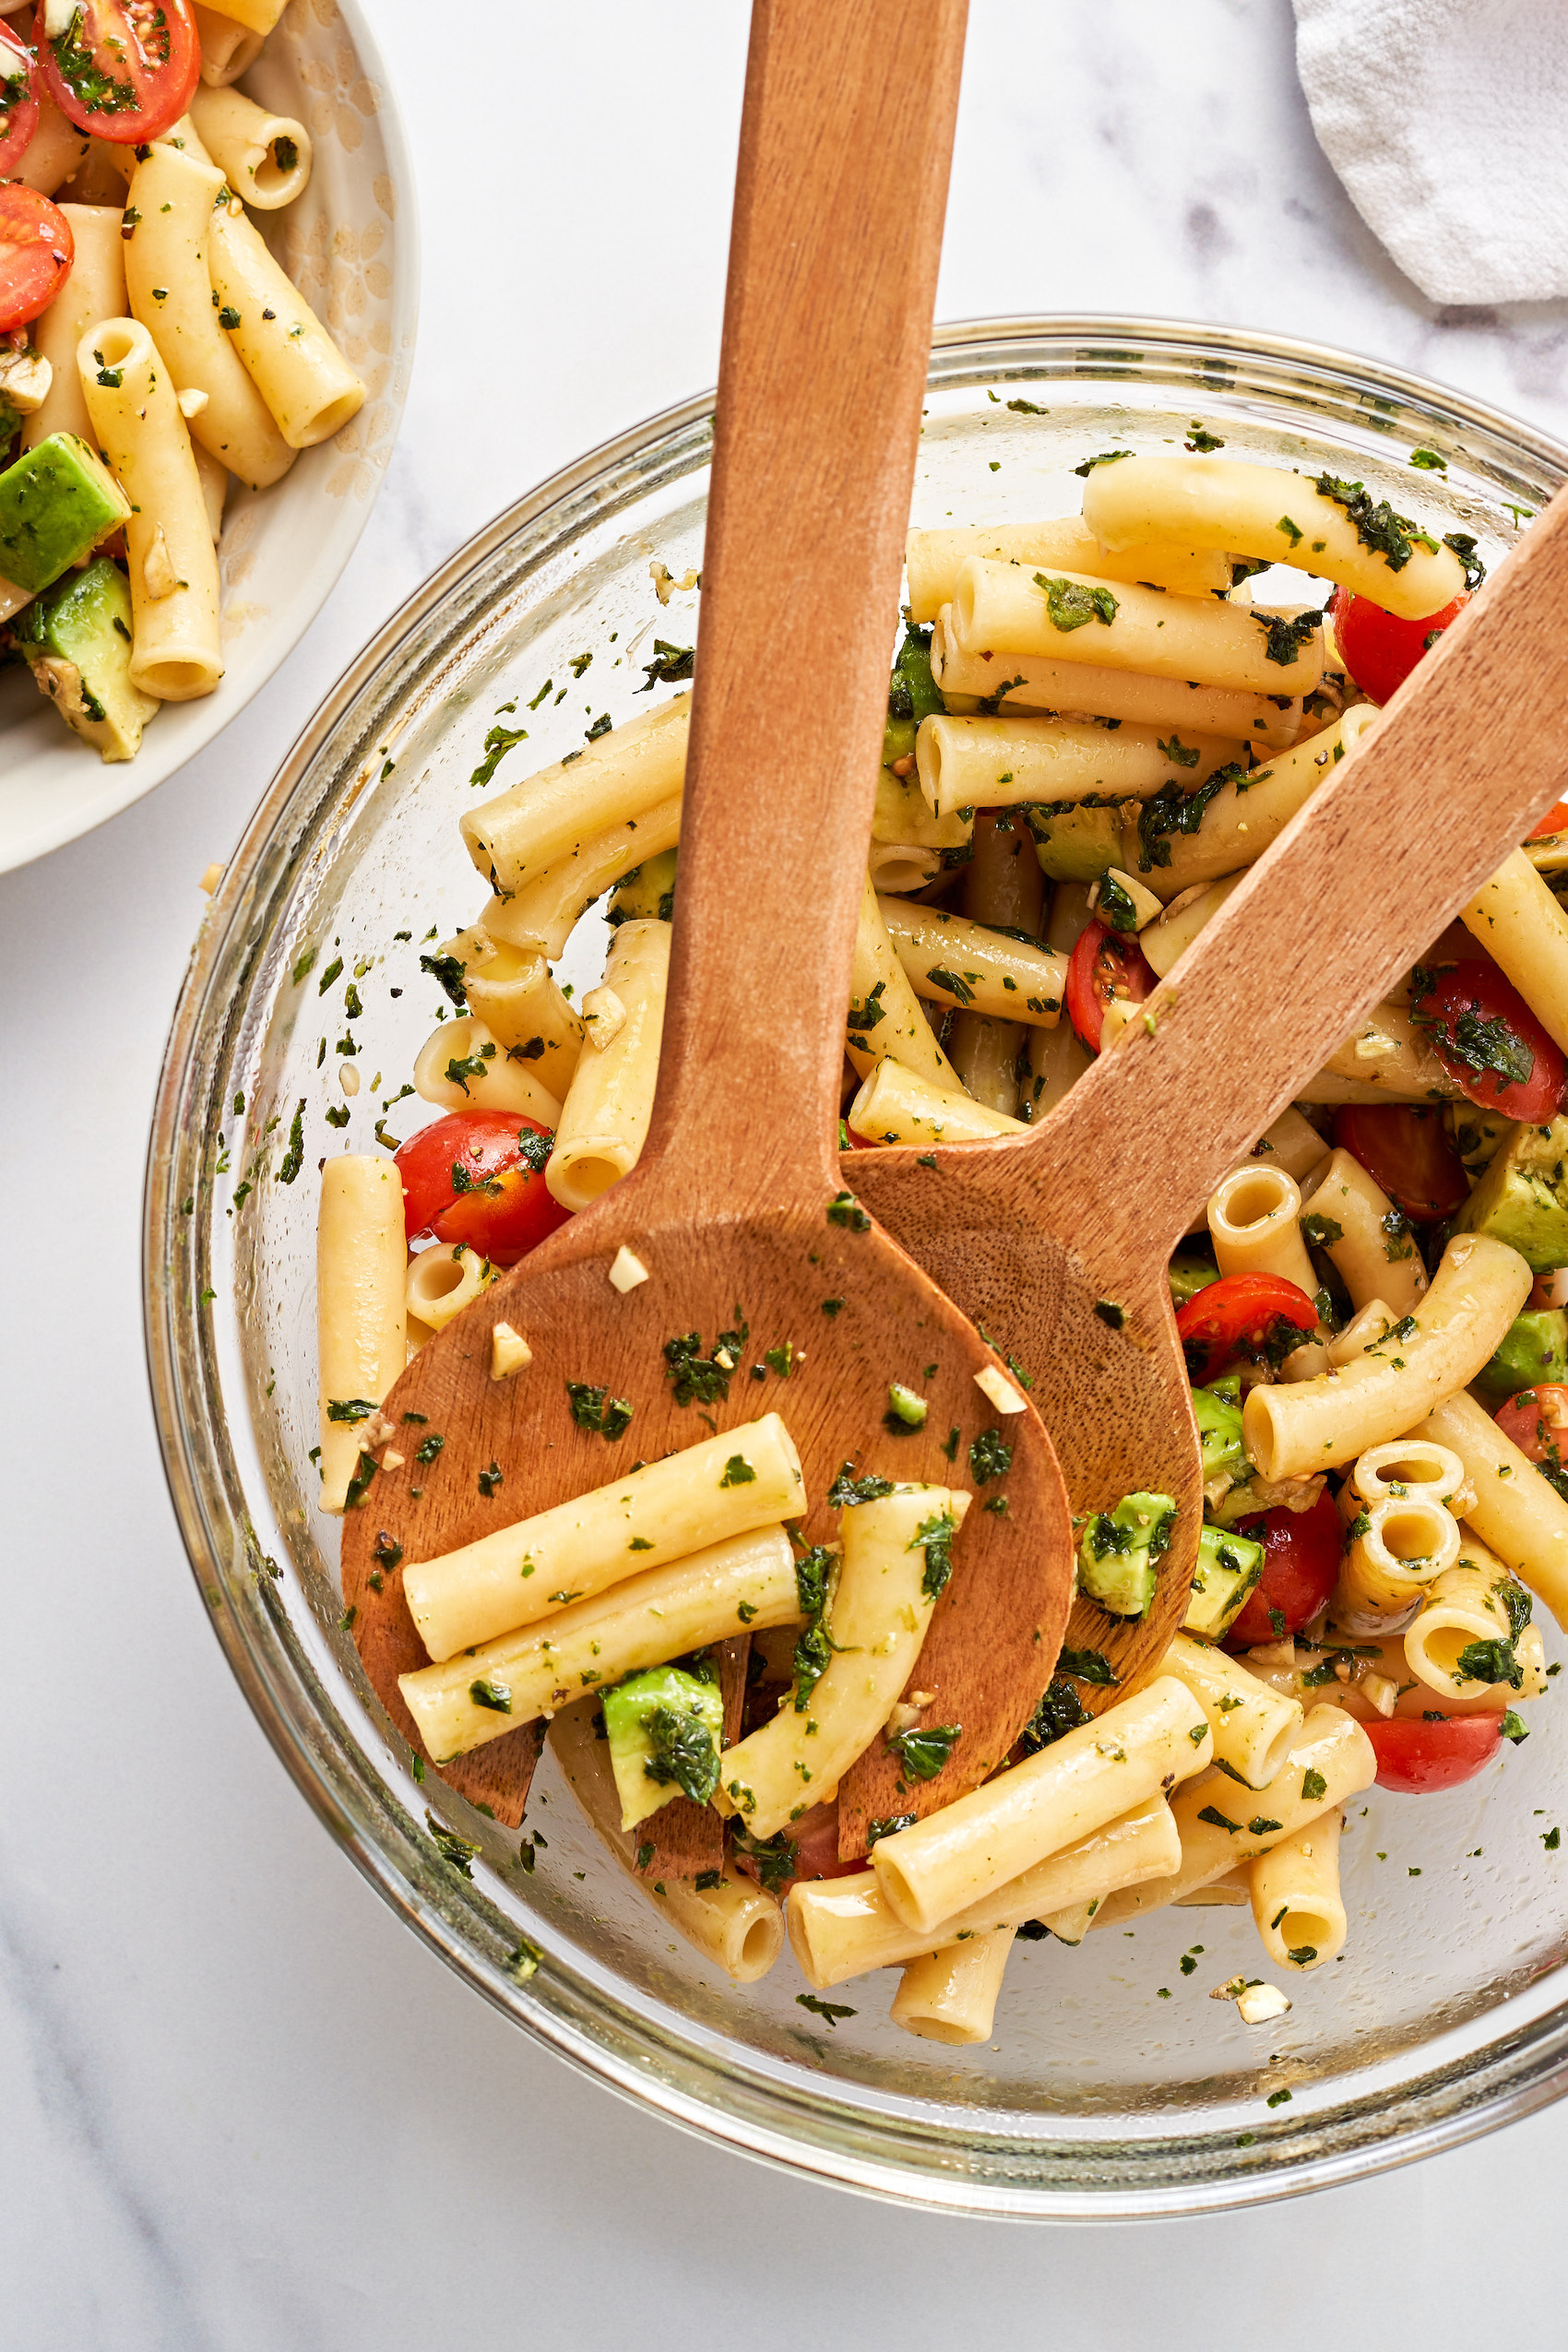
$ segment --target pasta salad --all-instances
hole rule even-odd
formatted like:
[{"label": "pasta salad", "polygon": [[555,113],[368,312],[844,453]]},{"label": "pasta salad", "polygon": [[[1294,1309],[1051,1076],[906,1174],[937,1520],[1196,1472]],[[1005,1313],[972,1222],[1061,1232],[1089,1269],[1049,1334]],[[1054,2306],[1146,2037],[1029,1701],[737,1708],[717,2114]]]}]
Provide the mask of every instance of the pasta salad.
[{"label": "pasta salad", "polygon": [[359,412],[368,388],[278,263],[253,218],[291,205],[310,183],[313,142],[304,125],[261,106],[238,87],[282,12],[283,0],[232,0],[227,12],[173,0],[39,0],[35,15],[15,7],[0,15],[0,651],[22,663],[69,729],[106,762],[130,760],[161,704],[209,695],[223,677],[217,545],[231,482],[264,489]]},{"label": "pasta salad", "polygon": [[[611,1445],[612,1482],[539,1514],[498,1499],[493,1532],[429,1558],[381,1533],[366,1586],[345,1599],[404,1612],[426,1658],[391,1697],[422,1779],[539,1725],[597,1832],[665,1920],[740,1982],[760,1978],[790,1946],[814,2014],[853,2014],[824,1993],[894,1966],[896,2022],[947,2044],[985,2042],[1016,1941],[1049,1935],[1066,1946],[1171,1904],[1250,1907],[1271,1977],[1215,1987],[1252,2024],[1289,2007],[1289,1986],[1351,1949],[1337,1856],[1345,1807],[1371,1786],[1419,1799],[1497,1769],[1554,1674],[1535,1610],[1568,1615],[1568,808],[1555,808],[1218,1186],[1169,1269],[1206,1471],[1204,1520],[1182,1628],[1146,1682],[1127,1689],[1092,1645],[1040,1659],[1028,1728],[1001,1770],[934,1812],[919,1800],[965,1735],[921,1682],[921,1646],[977,1501],[1004,1496],[1021,1386],[982,1374],[990,1417],[941,1486],[899,1479],[897,1436],[927,1411],[916,1386],[888,1384],[885,1458],[845,1463],[826,1495],[807,1494],[790,1424],[790,1351],[745,1327],[669,1338],[665,1376],[711,1431],[656,1463],[620,1462],[631,1414],[602,1389],[572,1394],[572,1416]],[[1355,482],[1230,459],[1200,424],[1184,453],[1087,457],[1078,517],[913,532],[845,1024],[843,1152],[1027,1133],[1138,1017],[1136,1009],[1332,769],[1358,754],[1388,698],[1485,581],[1472,539],[1409,519]],[[441,1440],[382,1410],[404,1365],[459,1314],[528,1428],[530,1346],[486,1301],[496,1277],[636,1164],[652,1112],[669,964],[694,648],[655,639],[647,712],[468,809],[458,830],[489,895],[466,931],[419,948],[439,1016],[368,1152],[322,1163],[318,1255],[321,1507],[374,1515],[381,1469],[439,1477]],[[1154,1491],[1075,1501],[1078,1591],[1111,1623],[1150,1610],[1172,1549],[1175,1499]],[[893,1754],[909,1809],[841,1840],[837,1785],[875,1741]],[[609,893],[604,976],[578,1003],[552,971],[586,911]],[[1331,585],[1325,606],[1261,600],[1257,577],[1277,562]],[[524,709],[498,712],[475,783],[488,788],[528,735]],[[404,1140],[385,1121],[405,1098],[436,1113]],[[837,1538],[808,1546],[799,1526],[824,1503]],[[362,975],[324,974],[354,1021]],[[359,1092],[350,1027],[339,1050],[342,1093]],[[624,1250],[610,1278],[629,1290],[649,1272]]]}]

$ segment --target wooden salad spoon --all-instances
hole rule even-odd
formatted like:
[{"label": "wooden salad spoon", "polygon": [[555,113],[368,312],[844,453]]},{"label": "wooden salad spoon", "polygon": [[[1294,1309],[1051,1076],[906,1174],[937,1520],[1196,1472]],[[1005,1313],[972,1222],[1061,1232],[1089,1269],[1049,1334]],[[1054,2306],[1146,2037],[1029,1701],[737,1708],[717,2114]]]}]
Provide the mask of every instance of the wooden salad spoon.
[{"label": "wooden salad spoon", "polygon": [[[1029,1371],[1077,1512],[1105,1507],[1136,1488],[1171,1492],[1180,1502],[1179,1531],[1146,1619],[1113,1621],[1084,1598],[1075,1603],[1067,1643],[1106,1655],[1123,1688],[1152,1670],[1185,1611],[1201,1514],[1201,1461],[1167,1274],[1168,1260],[1218,1183],[1394,980],[1421,954],[1568,783],[1568,492],[1562,493],[1404,686],[1352,759],[1325,780],[1151,997],[1137,1021],[1028,1136],[932,1149],[889,1148],[844,1155],[845,1180],[997,1345]],[[883,1811],[889,1777],[874,1750],[858,1764],[843,1796]],[[1118,1689],[1081,1683],[1084,1703],[1101,1708]]]},{"label": "wooden salad spoon", "polygon": [[[429,1559],[773,1408],[782,1413],[803,1462],[808,1542],[834,1535],[827,1489],[845,1462],[895,1479],[970,1485],[967,1447],[998,1420],[975,1376],[1002,1367],[968,1323],[841,1189],[835,1146],[848,970],[861,894],[921,404],[965,25],[965,0],[758,0],[753,19],[728,285],[668,1010],[652,1128],[636,1169],[500,1280],[420,1353],[383,1405],[408,1461],[381,1470],[343,1527],[343,1588],[368,1676],[394,1724],[419,1748],[395,1678],[427,1662],[405,1604],[399,1562]],[[1062,1478],[1041,1421],[1029,1407],[1005,1421],[1012,1467],[970,1514],[919,1669],[963,1734],[941,1775],[899,1800],[898,1812],[921,1812],[985,1776],[1005,1755],[1050,1674],[1071,1601],[1072,1532]],[[442,1776],[509,1825],[520,1822],[540,1728],[527,1725],[459,1759]],[[677,1404],[663,1349],[671,1337],[744,1327],[747,1335],[726,1396]],[[647,1873],[715,1868],[723,1860],[718,1815],[680,1800],[647,1823]],[[631,1407],[630,1425],[611,1443],[574,1420],[567,1384],[584,1384]],[[525,1337],[533,1360],[510,1379],[491,1378],[492,1327],[503,1321]],[[810,612],[817,655],[810,679],[781,654],[780,616]],[[924,1427],[893,1435],[885,1424],[893,1380],[930,1400]],[[624,1246],[649,1276],[623,1297],[608,1277]]]}]

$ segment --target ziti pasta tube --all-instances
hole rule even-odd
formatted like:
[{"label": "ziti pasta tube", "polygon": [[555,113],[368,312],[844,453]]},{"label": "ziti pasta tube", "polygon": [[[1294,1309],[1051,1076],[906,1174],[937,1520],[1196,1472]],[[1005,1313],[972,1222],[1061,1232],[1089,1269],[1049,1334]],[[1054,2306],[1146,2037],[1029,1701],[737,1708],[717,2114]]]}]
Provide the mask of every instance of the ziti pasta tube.
[{"label": "ziti pasta tube", "polygon": [[853,957],[846,1054],[862,1079],[885,1058],[893,1058],[934,1087],[961,1094],[966,1091],[925,1016],[893,946],[879,902],[868,878],[863,892]]},{"label": "ziti pasta tube", "polygon": [[1173,544],[1146,544],[1115,555],[1100,545],[1077,517],[1039,522],[909,530],[906,551],[910,620],[918,624],[932,622],[951,600],[962,563],[974,555],[1016,564],[1031,570],[1041,568],[1086,573],[1113,580],[1146,583],[1191,597],[1227,593],[1231,586],[1231,566],[1222,551],[1190,552]]},{"label": "ziti pasta tube", "polygon": [[1060,1016],[1067,960],[1048,948],[1029,944],[979,921],[886,897],[877,902],[895,952],[917,995],[938,1004],[968,1007],[994,1018],[1053,1027]]},{"label": "ziti pasta tube", "polygon": [[1417,1307],[1429,1287],[1425,1267],[1408,1220],[1352,1154],[1336,1147],[1311,1192],[1306,1212],[1313,1239],[1325,1251],[1344,1281],[1357,1311],[1378,1299],[1384,1301],[1396,1320]]},{"label": "ziti pasta tube", "polygon": [[792,1550],[780,1527],[734,1537],[574,1603],[548,1620],[529,1624],[445,1661],[398,1676],[398,1686],[427,1750],[438,1765],[567,1705],[588,1691],[753,1628],[758,1631],[794,1621],[801,1614]]},{"label": "ziti pasta tube", "polygon": [[1090,719],[986,716],[955,717],[931,716],[921,721],[915,742],[920,787],[933,815],[939,818],[964,807],[1006,806],[1033,802],[1057,803],[1099,796],[1144,799],[1174,783],[1195,788],[1219,766],[1244,761],[1242,742],[1194,732],[1185,738],[1173,729],[1164,737],[1157,728],[1123,726],[1111,730]]},{"label": "ziti pasta tube", "polygon": [[320,1399],[321,1508],[335,1515],[343,1512],[361,1455],[361,1424],[370,1419],[406,1366],[404,1272],[407,1254],[401,1183],[394,1162],[382,1157],[345,1155],[327,1159],[322,1170],[317,1240],[318,1348]]},{"label": "ziti pasta tube", "polygon": [[1486,1363],[1525,1302],[1534,1277],[1519,1253],[1489,1236],[1462,1234],[1450,1241],[1431,1288],[1413,1311],[1350,1361],[1306,1382],[1253,1387],[1243,1409],[1244,1441],[1260,1476],[1271,1481],[1335,1467],[1376,1444],[1412,1432],[1437,1404],[1466,1385]]},{"label": "ziti pasta tube", "polygon": [[[621,1476],[601,1487],[435,1558],[405,1564],[404,1592],[412,1620],[432,1659],[439,1661],[559,1610],[567,1592],[576,1599],[691,1554],[702,1548],[803,1514],[808,1506],[797,1451],[779,1415],[771,1413]],[[754,1475],[746,1480],[725,1476],[737,1455]]]},{"label": "ziti pasta tube", "polygon": [[1129,843],[1128,859],[1150,889],[1167,902],[1195,885],[1219,879],[1256,862],[1340,760],[1351,754],[1380,716],[1373,705],[1357,705],[1330,727],[1243,776],[1225,781],[1212,798],[1198,803],[1185,791],[1176,800],[1159,797],[1146,804],[1136,821],[1136,844]]},{"label": "ziti pasta tube", "polygon": [[1568,916],[1523,849],[1515,850],[1460,914],[1461,920],[1513,983],[1557,1044],[1568,1051]]},{"label": "ziti pasta tube", "polygon": [[1359,483],[1345,483],[1213,456],[1131,456],[1090,469],[1082,503],[1085,525],[1107,547],[1124,550],[1154,536],[1269,562],[1296,563],[1408,619],[1435,614],[1465,589],[1467,567],[1461,556],[1432,534],[1391,514],[1386,502],[1376,507]]},{"label": "ziti pasta tube", "polygon": [[885,1900],[873,1868],[828,1880],[797,1881],[790,1891],[785,1917],[791,1947],[809,1983],[818,1991],[877,1968],[903,1964],[946,1942],[1061,1912],[1072,1905],[1091,1903],[1117,1888],[1173,1871],[1180,1862],[1180,1844],[1168,1803],[1158,1793],[998,1888],[994,1894],[923,1932],[906,1925]]},{"label": "ziti pasta tube", "polygon": [[984,1140],[994,1134],[1023,1132],[1025,1123],[993,1110],[968,1095],[933,1086],[890,1058],[876,1063],[850,1103],[846,1118],[852,1132],[877,1145],[926,1145],[938,1141],[955,1143]]},{"label": "ziti pasta tube", "polygon": [[1317,687],[1324,671],[1324,647],[1316,616],[1295,618],[1256,607],[1168,596],[1155,589],[1102,581],[1085,575],[1036,572],[972,557],[962,565],[950,611],[949,631],[965,652],[1028,655],[1066,662],[1104,665],[1166,679],[1189,680],[1250,694],[1300,695]]},{"label": "ziti pasta tube", "polygon": [[1273,1966],[1303,1973],[1333,1960],[1343,1948],[1347,1933],[1347,1915],[1340,1890],[1339,1852],[1342,1817],[1335,1807],[1258,1857],[1250,1866],[1250,1896],[1255,1927]]},{"label": "ziti pasta tube", "polygon": [[1159,1671],[1180,1681],[1202,1708],[1214,1740],[1214,1758],[1252,1789],[1266,1787],[1281,1768],[1304,1716],[1300,1703],[1285,1698],[1261,1681],[1240,1662],[1210,1645],[1179,1633],[1164,1657]]},{"label": "ziti pasta tube", "polygon": [[624,922],[614,932],[606,964],[602,988],[612,995],[623,1016],[602,1047],[595,1043],[593,1030],[578,1060],[556,1126],[554,1146],[545,1170],[545,1182],[553,1197],[572,1212],[585,1207],[625,1175],[636,1162],[647,1137],[657,1085],[668,980],[671,925],[657,919]]},{"label": "ziti pasta tube", "polygon": [[209,262],[212,284],[220,302],[219,320],[291,449],[314,447],[341,430],[363,407],[368,387],[275,259],[240,205],[232,200],[215,208],[210,226]]},{"label": "ziti pasta tube", "polygon": [[168,702],[195,699],[214,692],[223,674],[220,631],[218,564],[189,435],[168,372],[145,327],[131,320],[112,318],[89,330],[78,348],[77,370],[92,427],[92,445],[101,449],[132,505],[125,529],[133,612],[133,643],[129,667],[131,684],[142,693]]},{"label": "ziti pasta tube", "polygon": [[914,1960],[906,1966],[889,2012],[893,2022],[916,2036],[951,2046],[972,2046],[989,2039],[992,2030],[995,2006],[1016,1930],[1009,1927],[990,1931]]},{"label": "ziti pasta tube", "polygon": [[872,1856],[882,1894],[897,1916],[914,1928],[927,1931],[954,1912],[980,1902],[1034,1864],[1210,1763],[1213,1742],[1203,1709],[1182,1682],[1163,1675],[1148,1687],[934,1814],[877,1842]]},{"label": "ziti pasta tube", "polygon": [[909,1676],[947,1573],[949,1548],[970,1505],[968,1493],[929,1485],[909,1485],[847,1511],[843,1524],[843,1558],[827,1618],[833,1653],[802,1706],[788,1696],[773,1718],[723,1754],[713,1805],[725,1816],[738,1815],[752,1836],[767,1839],[830,1792],[884,1728]]},{"label": "ziti pasta tube", "polygon": [[192,94],[190,117],[206,149],[239,195],[258,210],[277,209],[295,200],[310,183],[314,148],[309,132],[295,119],[271,113],[234,89],[202,86]]},{"label": "ziti pasta tube", "polygon": [[951,606],[945,606],[933,627],[931,653],[933,679],[949,701],[964,695],[1019,710],[1078,716],[1147,726],[1164,733],[1179,729],[1185,742],[1194,732],[1254,742],[1274,751],[1295,743],[1303,717],[1301,695],[1242,693],[1190,681],[1157,677],[1091,662],[984,650],[971,655],[957,647],[951,629]]},{"label": "ziti pasta tube", "polygon": [[150,334],[179,393],[195,389],[207,395],[206,404],[190,419],[194,436],[242,481],[258,489],[276,481],[293,464],[296,451],[283,435],[221,326],[208,263],[214,208],[227,185],[220,170],[162,142],[154,142],[137,162],[129,185],[125,220],[131,232],[123,250],[131,313]]},{"label": "ziti pasta tube", "polygon": [[73,265],[53,302],[32,325],[32,348],[51,362],[51,387],[40,408],[23,419],[22,443],[29,449],[56,432],[69,432],[98,446],[89,418],[77,362],[78,347],[89,327],[124,315],[126,305],[121,208],[65,204],[60,207],[71,229],[75,250]]},{"label": "ziti pasta tube", "polygon": [[[683,695],[612,730],[575,756],[540,770],[464,814],[458,826],[473,863],[499,893],[515,893],[551,868],[571,861],[588,841],[644,816],[683,790],[689,729],[690,695]],[[496,937],[503,935],[486,917],[486,926]],[[641,851],[627,862],[638,863]]]},{"label": "ziti pasta tube", "polygon": [[1263,1790],[1243,1793],[1219,1775],[1206,1779],[1197,1788],[1181,1791],[1171,1803],[1183,1850],[1180,1868],[1170,1877],[1118,1891],[1104,1901],[1093,1923],[1098,1930],[1119,1925],[1182,1899],[1264,1853],[1372,1784],[1378,1768],[1375,1754],[1361,1725],[1336,1706],[1316,1705],[1307,1715],[1281,1770]]},{"label": "ziti pasta tube", "polygon": [[1446,1397],[1413,1434],[1433,1440],[1458,1455],[1477,1500],[1466,1512],[1467,1526],[1544,1604],[1560,1623],[1568,1623],[1568,1505],[1530,1460],[1473,1398],[1461,1391]]}]

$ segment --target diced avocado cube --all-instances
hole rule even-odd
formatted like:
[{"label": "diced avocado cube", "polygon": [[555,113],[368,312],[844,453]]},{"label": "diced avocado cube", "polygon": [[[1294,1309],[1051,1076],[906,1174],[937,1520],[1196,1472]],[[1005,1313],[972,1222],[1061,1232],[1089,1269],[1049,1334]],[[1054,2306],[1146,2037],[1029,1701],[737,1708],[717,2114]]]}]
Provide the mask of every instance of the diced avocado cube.
[{"label": "diced avocado cube", "polygon": [[1178,1250],[1170,1259],[1168,1272],[1174,1304],[1179,1308],[1203,1289],[1218,1281],[1219,1277],[1217,1265],[1195,1250],[1184,1248]]},{"label": "diced avocado cube", "polygon": [[1559,1383],[1568,1379],[1568,1312],[1557,1309],[1526,1310],[1515,1319],[1491,1359],[1482,1368],[1473,1384],[1489,1402],[1496,1402],[1543,1383]]},{"label": "diced avocado cube", "polygon": [[679,1794],[706,1805],[718,1783],[723,1739],[723,1705],[718,1681],[679,1667],[666,1666],[635,1675],[604,1693],[603,1709],[613,1773],[622,1805],[622,1828],[628,1831]]},{"label": "diced avocado cube", "polygon": [[130,517],[131,505],[112,475],[92,450],[76,435],[63,433],[46,437],[0,474],[0,576],[34,595],[89,553]]},{"label": "diced avocado cube", "polygon": [[1187,1632],[1217,1641],[1229,1629],[1261,1577],[1265,1550],[1259,1541],[1229,1529],[1205,1525],[1199,1531],[1198,1554],[1192,1593],[1182,1625]]},{"label": "diced avocado cube", "polygon": [[125,578],[113,561],[101,557],[51,587],[18,616],[13,633],[38,684],[76,733],[99,751],[105,763],[130,760],[139,746],[143,727],[160,706],[131,683],[129,668],[133,647],[131,595]]},{"label": "diced avocado cube", "polygon": [[1144,1615],[1154,1597],[1159,1560],[1170,1548],[1177,1510],[1174,1497],[1159,1492],[1139,1491],[1125,1496],[1111,1512],[1092,1514],[1085,1526],[1079,1548],[1079,1588],[1110,1613],[1129,1618]]},{"label": "diced avocado cube", "polygon": [[1206,1479],[1228,1471],[1239,1477],[1247,1460],[1243,1441],[1239,1374],[1231,1374],[1209,1386],[1193,1390],[1193,1407],[1200,1435],[1203,1466]]},{"label": "diced avocado cube", "polygon": [[1125,864],[1122,802],[1105,805],[1084,802],[1063,809],[1030,807],[1028,816],[1042,873],[1052,879],[1087,883],[1099,879],[1111,867]]},{"label": "diced avocado cube", "polygon": [[1568,1263],[1568,1117],[1557,1117],[1546,1125],[1520,1124],[1498,1150],[1455,1221],[1454,1230],[1485,1232],[1516,1249],[1535,1272],[1542,1272]]},{"label": "diced avocado cube", "polygon": [[606,913],[612,927],[631,920],[672,920],[678,851],[672,849],[654,855],[626,875],[615,888]]}]

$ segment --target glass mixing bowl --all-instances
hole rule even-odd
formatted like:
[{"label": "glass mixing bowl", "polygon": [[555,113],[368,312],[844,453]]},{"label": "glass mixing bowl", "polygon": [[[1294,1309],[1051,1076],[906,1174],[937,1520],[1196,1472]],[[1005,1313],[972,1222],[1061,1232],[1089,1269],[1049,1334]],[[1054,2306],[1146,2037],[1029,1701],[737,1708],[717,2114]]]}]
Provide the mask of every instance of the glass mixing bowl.
[{"label": "glass mixing bowl", "polygon": [[[195,953],[167,1050],[149,1156],[145,1291],[151,1375],[172,1492],[200,1589],[238,1681],[298,1785],[368,1879],[440,1954],[519,2025],[625,2094],[735,2146],[871,2191],[987,2215],[1119,2216],[1227,2207],[1343,2180],[1445,2146],[1556,2097],[1568,2082],[1568,1854],[1546,1849],[1568,1751],[1562,1703],[1532,1711],[1533,1737],[1482,1781],[1421,1802],[1372,1793],[1351,1807],[1343,1855],[1352,1935],[1344,1959],[1294,1984],[1289,2015],[1250,2030],[1209,1988],[1264,1966],[1246,1911],[1178,1908],[1124,1933],[1016,1946],[991,2045],[958,2052],[908,2037],[887,2021],[888,1976],[840,1989],[853,2013],[832,2028],[796,2004],[801,1983],[788,1953],[762,1984],[738,1989],[671,1936],[598,1846],[546,1756],[529,1811],[549,1846],[525,1874],[517,1839],[431,1781],[418,1786],[340,1625],[334,1526],[315,1509],[314,1163],[327,1149],[371,1149],[377,1118],[406,1134],[395,1096],[430,1025],[435,992],[417,968],[422,946],[472,921],[485,894],[456,830],[498,709],[529,731],[495,786],[580,744],[592,716],[631,717],[654,638],[693,641],[697,591],[655,600],[650,565],[680,576],[700,564],[712,408],[702,398],[636,428],[546,483],[482,532],[415,596],[351,669],[291,754],[229,867]],[[938,336],[914,497],[915,521],[1014,519],[1077,509],[1074,466],[1099,450],[1178,445],[1198,421],[1236,456],[1360,478],[1401,508],[1469,529],[1494,560],[1568,475],[1568,451],[1452,393],[1324,349],[1173,324],[1063,318],[968,324]],[[348,1127],[328,1129],[343,997],[319,981],[339,956],[365,1001]],[[471,1881],[441,1857],[426,1811],[477,1844]],[[585,921],[566,962],[579,987],[599,976],[602,926]],[[297,1106],[303,1106],[305,1182],[278,1181]],[[1416,447],[1445,460],[1446,474],[1409,468]],[[802,640],[781,615],[780,654]]]}]

